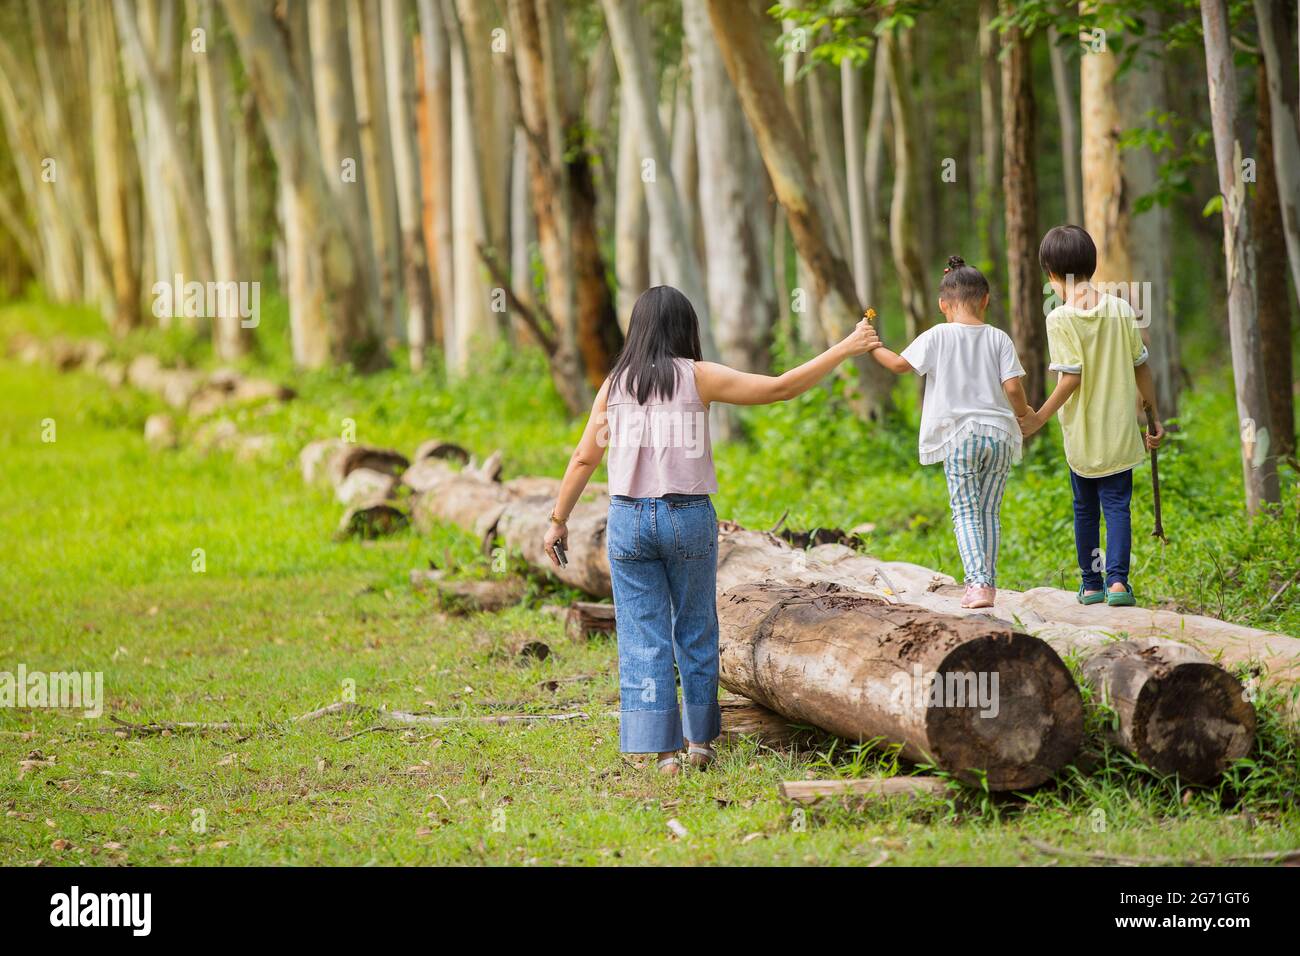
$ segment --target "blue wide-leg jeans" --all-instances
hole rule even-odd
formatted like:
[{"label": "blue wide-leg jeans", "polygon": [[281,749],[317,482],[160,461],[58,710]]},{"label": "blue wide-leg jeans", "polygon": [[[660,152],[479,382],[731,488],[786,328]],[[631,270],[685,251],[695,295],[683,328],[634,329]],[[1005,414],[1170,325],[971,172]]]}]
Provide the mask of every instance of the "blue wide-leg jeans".
[{"label": "blue wide-leg jeans", "polygon": [[[720,708],[718,702],[718,622],[716,608],[717,524],[715,511],[708,495],[669,495],[659,498],[612,497],[607,524],[607,543],[615,607],[621,695],[620,718],[620,750],[627,753],[673,752],[683,747],[683,736],[694,743],[708,743],[720,734]],[[678,705],[676,676],[680,676],[682,703]]]}]

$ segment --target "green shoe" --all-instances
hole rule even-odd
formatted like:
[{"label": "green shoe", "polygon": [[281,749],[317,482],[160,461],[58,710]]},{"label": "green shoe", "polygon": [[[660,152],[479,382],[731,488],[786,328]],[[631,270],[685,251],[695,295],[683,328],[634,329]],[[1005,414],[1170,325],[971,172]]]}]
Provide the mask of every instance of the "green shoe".
[{"label": "green shoe", "polygon": [[1136,606],[1136,599],[1130,586],[1125,583],[1125,590],[1120,592],[1106,591],[1106,601],[1108,605],[1112,607],[1123,606]]},{"label": "green shoe", "polygon": [[1101,603],[1107,599],[1105,591],[1099,591],[1092,594],[1085,594],[1085,587],[1081,584],[1078,591],[1077,599],[1080,604],[1089,605]]}]

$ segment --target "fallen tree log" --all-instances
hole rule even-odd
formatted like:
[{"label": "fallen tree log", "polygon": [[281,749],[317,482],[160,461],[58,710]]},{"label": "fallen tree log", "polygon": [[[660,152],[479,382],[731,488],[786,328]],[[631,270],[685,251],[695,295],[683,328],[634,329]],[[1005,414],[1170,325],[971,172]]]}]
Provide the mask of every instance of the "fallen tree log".
[{"label": "fallen tree log", "polygon": [[[1224,663],[1258,666],[1263,681],[1292,689],[1300,680],[1300,640],[1198,616],[1136,608],[1085,608],[1075,602],[1073,593],[1043,587],[1024,593],[1000,589],[997,608],[976,611],[960,608],[961,589],[951,577],[911,563],[879,561],[835,542],[801,551],[774,533],[750,531],[726,521],[720,522],[718,592],[746,583],[766,580],[791,584],[833,583],[892,602],[914,604],[941,614],[995,618],[1048,642],[1061,654],[1073,654],[1083,663],[1115,640],[1116,633],[1149,637],[1174,636]],[[604,535],[608,498],[598,491],[578,505],[570,519],[569,566],[557,570],[540,550],[556,485],[552,478],[517,478],[502,485],[448,470],[446,478],[432,483],[417,499],[417,508],[431,521],[444,521],[472,529],[487,543],[496,534],[531,566],[599,598],[611,595]],[[1214,676],[1184,655],[1152,669],[1152,678],[1143,683],[1143,706],[1116,709],[1121,724],[1114,740],[1145,760],[1152,759],[1165,772],[1180,772],[1190,781],[1204,776],[1205,765],[1227,765],[1253,738],[1253,723],[1230,698],[1231,675]],[[1204,685],[1218,690],[1199,696],[1204,708],[1190,724],[1219,728],[1200,744],[1175,743],[1139,754],[1138,743],[1167,737],[1165,731],[1137,724],[1174,713],[1187,676],[1170,679],[1170,670],[1188,674],[1199,671]],[[1126,656],[1110,654],[1083,675],[1099,696],[1125,678],[1106,672],[1122,665]],[[1292,701],[1291,718],[1300,718],[1300,696]],[[1182,754],[1178,764],[1168,763],[1173,754]]]},{"label": "fallen tree log", "polygon": [[565,630],[572,640],[586,640],[597,635],[611,635],[615,633],[615,610],[612,604],[577,601],[571,604],[565,615]]},{"label": "fallen tree log", "polygon": [[1022,789],[1043,784],[1074,757],[1083,738],[1082,700],[1069,672],[1057,654],[1043,642],[991,618],[955,618],[826,585],[813,588],[750,583],[728,591],[719,600],[721,685],[791,719],[811,724],[853,741],[881,740],[900,745],[902,755],[916,762],[929,762],[970,784],[983,776],[992,790]]},{"label": "fallen tree log", "polygon": [[1238,680],[1193,647],[1158,638],[1141,638],[1109,644],[1087,659],[1083,666],[1084,678],[1117,715],[1110,738],[1157,772],[1176,774],[1190,783],[1204,784],[1213,781],[1231,763],[1250,754],[1255,738],[1256,716]]}]

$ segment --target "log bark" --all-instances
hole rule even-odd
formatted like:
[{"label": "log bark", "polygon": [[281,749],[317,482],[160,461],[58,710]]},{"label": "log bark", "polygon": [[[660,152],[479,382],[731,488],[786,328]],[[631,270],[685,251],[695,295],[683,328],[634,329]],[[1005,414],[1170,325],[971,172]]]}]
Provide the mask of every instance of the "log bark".
[{"label": "log bark", "polygon": [[1023,789],[1044,783],[1073,758],[1083,738],[1083,702],[1065,664],[1047,645],[1003,622],[982,618],[958,619],[825,585],[814,588],[747,583],[719,598],[721,684],[791,719],[812,724],[851,740],[882,739],[901,746],[901,755],[917,762],[928,762],[970,784],[984,778],[991,790]]}]

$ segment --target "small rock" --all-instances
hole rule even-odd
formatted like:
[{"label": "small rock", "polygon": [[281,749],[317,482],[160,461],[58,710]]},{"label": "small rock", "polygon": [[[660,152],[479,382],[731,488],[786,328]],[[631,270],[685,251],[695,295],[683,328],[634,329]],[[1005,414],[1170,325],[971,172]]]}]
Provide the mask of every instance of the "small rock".
[{"label": "small rock", "polygon": [[176,424],[171,415],[164,413],[156,413],[149,416],[144,427],[144,437],[146,442],[150,447],[160,450],[174,449],[178,443]]}]

